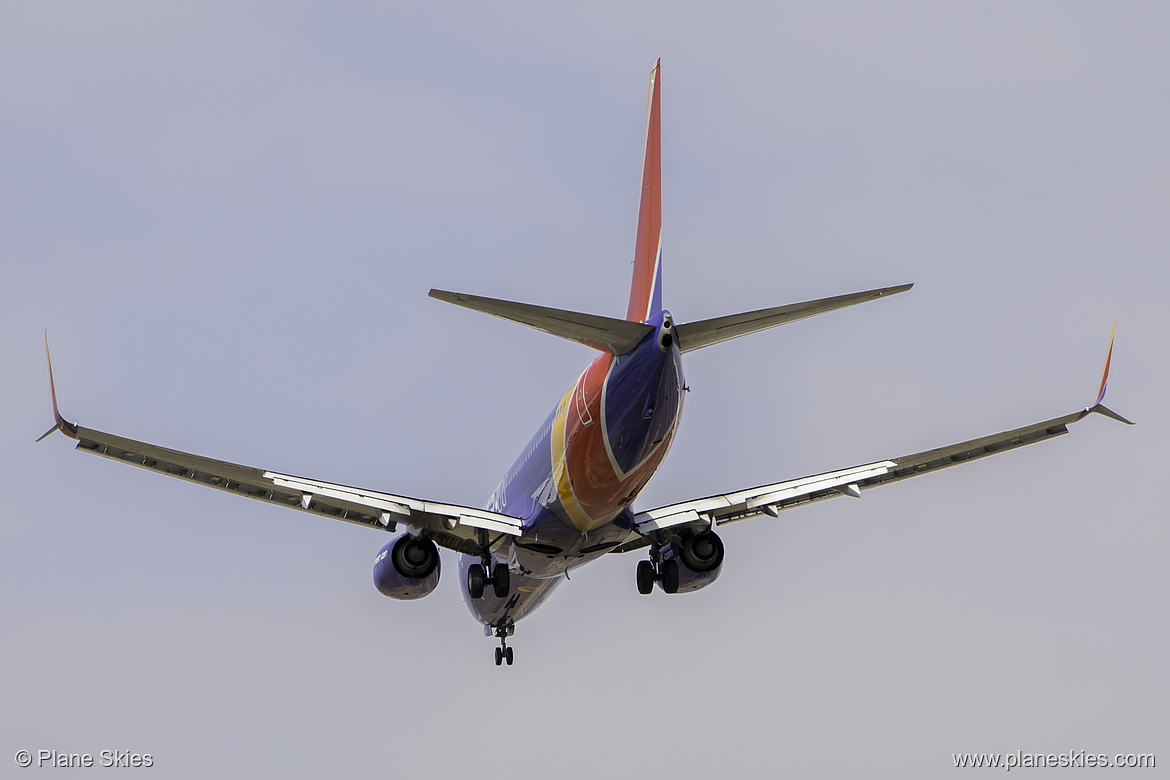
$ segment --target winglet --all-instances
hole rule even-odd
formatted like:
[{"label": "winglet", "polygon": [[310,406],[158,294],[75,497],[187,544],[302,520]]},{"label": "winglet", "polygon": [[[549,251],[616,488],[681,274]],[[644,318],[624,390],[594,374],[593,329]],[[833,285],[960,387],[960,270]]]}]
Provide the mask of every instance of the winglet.
[{"label": "winglet", "polygon": [[1112,329],[1104,367],[1098,395],[1095,405],[1099,405],[1103,399],[1106,393],[1114,338],[1117,322],[1115,321]]},{"label": "winglet", "polygon": [[64,419],[59,412],[55,390],[55,383],[54,381],[48,342],[46,330],[45,339],[46,357],[48,362],[48,366],[53,412],[55,419],[55,425],[47,431],[35,441],[39,442],[56,430],[60,430],[68,436],[72,438],[78,438],[78,429],[76,425]]},{"label": "winglet", "polygon": [[1106,394],[1111,361],[1112,351],[1115,331],[1117,322],[1115,321],[1111,334],[1105,363],[1099,389],[1099,393],[1095,403],[1092,407],[1086,408],[1085,413],[1095,412],[1129,425],[1135,424],[1101,404]]}]

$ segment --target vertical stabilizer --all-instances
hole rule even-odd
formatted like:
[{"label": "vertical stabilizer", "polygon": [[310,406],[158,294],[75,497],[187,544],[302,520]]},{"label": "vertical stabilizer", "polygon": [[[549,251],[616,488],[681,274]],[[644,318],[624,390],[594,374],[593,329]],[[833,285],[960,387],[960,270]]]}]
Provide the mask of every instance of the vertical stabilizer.
[{"label": "vertical stabilizer", "polygon": [[626,320],[643,323],[662,310],[661,273],[661,191],[660,176],[661,158],[660,135],[660,59],[652,69],[650,76],[639,211],[632,282]]}]

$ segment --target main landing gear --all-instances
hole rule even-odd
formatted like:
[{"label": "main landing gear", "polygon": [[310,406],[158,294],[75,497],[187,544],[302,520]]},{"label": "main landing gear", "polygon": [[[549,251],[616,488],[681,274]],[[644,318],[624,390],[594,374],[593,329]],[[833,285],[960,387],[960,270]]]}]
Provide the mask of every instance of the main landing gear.
[{"label": "main landing gear", "polygon": [[486,565],[477,563],[469,566],[467,573],[467,589],[469,596],[473,599],[479,599],[483,597],[486,584],[491,584],[494,595],[499,599],[507,598],[510,588],[509,570],[506,564],[497,564],[491,567],[492,573],[490,577],[486,576]]},{"label": "main landing gear", "polygon": [[655,582],[661,582],[664,591],[669,594],[677,593],[679,586],[679,576],[678,561],[674,559],[660,562],[657,550],[652,550],[651,555],[651,560],[644,560],[639,562],[636,575],[638,591],[643,595],[651,594]]},{"label": "main landing gear", "polygon": [[495,636],[500,639],[501,646],[495,649],[495,665],[500,666],[506,661],[507,665],[513,665],[514,658],[513,649],[507,645],[506,638],[514,633],[515,627],[512,621],[502,625],[496,626],[494,630]]}]

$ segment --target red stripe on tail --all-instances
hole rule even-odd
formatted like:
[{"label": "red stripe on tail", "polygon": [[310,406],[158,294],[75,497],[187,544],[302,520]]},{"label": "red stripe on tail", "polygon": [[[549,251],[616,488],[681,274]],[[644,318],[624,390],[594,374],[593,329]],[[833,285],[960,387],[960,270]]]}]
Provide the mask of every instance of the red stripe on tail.
[{"label": "red stripe on tail", "polygon": [[652,313],[651,308],[655,298],[655,285],[659,275],[658,262],[661,232],[661,198],[660,175],[661,157],[660,134],[660,59],[652,69],[650,77],[639,212],[632,283],[626,319],[637,322],[644,322]]}]

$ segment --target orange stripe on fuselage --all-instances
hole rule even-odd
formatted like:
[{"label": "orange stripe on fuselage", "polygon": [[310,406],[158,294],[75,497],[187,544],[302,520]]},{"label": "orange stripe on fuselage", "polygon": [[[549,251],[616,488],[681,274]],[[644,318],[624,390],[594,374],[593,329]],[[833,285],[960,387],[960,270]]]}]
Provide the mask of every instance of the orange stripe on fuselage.
[{"label": "orange stripe on fuselage", "polygon": [[606,450],[604,421],[601,408],[605,382],[613,361],[612,355],[602,354],[593,361],[559,405],[553,428],[553,471],[560,500],[574,526],[582,532],[594,529],[610,521],[628,505],[654,474],[669,448],[674,432],[673,425],[661,444],[623,479],[616,472]]}]

